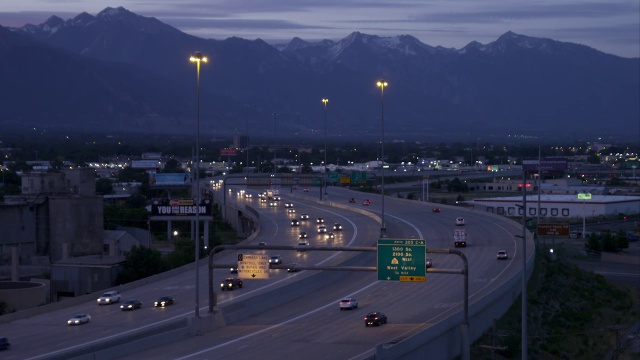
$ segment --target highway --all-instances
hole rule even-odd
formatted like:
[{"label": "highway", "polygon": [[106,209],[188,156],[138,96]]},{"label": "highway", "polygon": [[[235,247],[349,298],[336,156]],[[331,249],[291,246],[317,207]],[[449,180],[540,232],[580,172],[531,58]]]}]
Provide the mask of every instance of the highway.
[{"label": "highway", "polygon": [[[230,316],[225,326],[200,335],[179,340],[167,339],[146,350],[130,354],[113,354],[110,358],[204,359],[257,358],[357,359],[371,355],[378,344],[393,343],[412,335],[461,310],[463,289],[463,276],[448,274],[427,274],[427,283],[407,283],[379,281],[375,272],[311,271],[288,273],[284,270],[271,270],[270,280],[246,280],[243,288],[219,294],[218,302],[223,314],[230,305],[257,297],[266,309],[250,317]],[[117,305],[98,306],[94,299],[85,303],[0,325],[0,333],[10,337],[12,350],[3,354],[3,359],[44,359],[60,357],[73,348],[112,339],[116,344],[121,336],[135,337],[164,323],[174,326],[176,320],[193,316],[195,308],[193,266],[168,278],[123,291],[123,300],[136,298],[144,302],[142,309],[124,313]],[[388,197],[384,200],[388,237],[426,239],[428,248],[444,249],[453,247],[452,235],[454,217],[465,217],[469,246],[463,250],[469,261],[469,293],[471,302],[490,292],[521,267],[521,241],[513,235],[521,233],[521,226],[505,218],[489,217],[472,210],[440,205],[441,213],[432,213],[433,204]],[[317,203],[317,188],[315,193],[281,191],[282,201],[275,207],[259,203],[255,191],[252,199],[240,198],[230,192],[228,201],[244,202],[260,212],[261,232],[252,244],[295,245],[299,231],[308,231],[310,246],[375,246],[381,224],[374,218],[348,209],[354,207],[380,216],[380,195],[367,194],[373,204],[363,208],[361,200],[366,196],[340,188],[329,188],[329,200],[342,205],[338,207]],[[342,264],[365,266],[376,266],[375,253],[279,252],[285,264],[295,262],[305,265],[332,266]],[[345,229],[331,242],[317,236],[315,220],[320,215],[329,229],[336,222],[341,222]],[[435,268],[460,269],[463,264],[456,255],[430,254]],[[389,318],[389,324],[374,328],[365,328],[363,318],[370,311],[383,311]],[[200,314],[207,312],[207,264],[203,261],[200,270]],[[293,202],[297,217],[303,211],[311,217],[298,228],[289,226],[292,216],[285,211],[284,202]],[[76,313],[88,313],[93,317],[89,324],[67,327],[66,320]],[[359,299],[359,308],[347,311],[339,311],[338,300],[348,295]],[[176,297],[176,304],[166,308],[152,308],[153,299],[165,295]],[[234,264],[238,252],[226,251],[216,256],[216,263]],[[328,285],[291,295],[291,290],[322,282],[323,278],[329,279]],[[214,285],[230,274],[227,269],[215,269]],[[498,248],[509,251],[509,259],[498,261],[495,256]],[[276,300],[286,292],[294,300],[281,304]],[[359,200],[354,204],[348,204],[347,199],[354,196]]]}]

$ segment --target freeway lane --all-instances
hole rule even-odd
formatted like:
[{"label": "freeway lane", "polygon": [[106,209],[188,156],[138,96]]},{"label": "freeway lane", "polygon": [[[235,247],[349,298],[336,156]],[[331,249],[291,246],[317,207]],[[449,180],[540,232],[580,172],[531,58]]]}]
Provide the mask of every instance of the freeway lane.
[{"label": "freeway lane", "polygon": [[[182,341],[179,346],[167,345],[125,357],[125,359],[166,357],[175,358],[212,359],[274,357],[318,359],[342,359],[359,358],[368,354],[379,344],[395,342],[428,327],[461,308],[463,287],[461,275],[428,274],[427,283],[404,283],[377,281],[376,273],[346,273],[331,286],[304,296],[290,303],[277,307],[204,335]],[[473,302],[505,281],[506,276],[517,271],[522,261],[520,247],[513,236],[521,228],[505,218],[491,218],[460,208],[442,207],[442,213],[433,213],[428,205],[412,201],[389,198],[386,202],[387,225],[390,237],[405,238],[424,236],[429,247],[452,248],[453,219],[463,215],[467,221],[465,227],[469,233],[470,245],[464,251],[470,262],[470,297]],[[384,311],[389,317],[390,323],[378,328],[364,328],[363,318],[366,312],[374,310]],[[461,261],[454,255],[430,254],[434,259],[434,266],[440,268],[461,268]],[[352,295],[360,301],[360,308],[350,311],[339,311],[337,303],[341,296]],[[348,199],[349,193],[343,190],[330,188],[330,199]],[[507,249],[511,255],[509,260],[497,261],[495,255],[498,249]],[[358,259],[364,264],[375,264],[375,256],[369,255]],[[374,198],[368,210],[379,213]],[[371,227],[376,239],[379,222]],[[358,203],[349,206],[362,206]]]},{"label": "freeway lane", "polygon": [[[0,335],[9,336],[12,345],[11,351],[3,355],[5,359],[47,358],[73,348],[124,335],[132,336],[135,331],[146,331],[152,326],[163,322],[167,323],[193,315],[195,302],[194,293],[195,286],[193,264],[169,278],[127,290],[121,289],[124,299],[137,298],[143,302],[143,308],[130,312],[122,312],[117,305],[98,306],[95,301],[98,295],[92,297],[84,303],[7,323],[0,324]],[[333,245],[371,243],[371,235],[366,231],[368,224],[361,229],[355,227],[356,223],[366,223],[372,221],[369,217],[348,211],[320,206],[297,199],[296,204],[300,211],[308,212],[312,217],[322,216],[328,221],[341,221],[345,227],[344,233],[335,239]],[[277,208],[260,207],[255,197],[253,200],[238,200],[250,202],[261,214],[262,224],[260,236],[253,240],[256,244],[261,241],[273,244],[289,245],[297,241],[297,235],[290,225],[290,218],[285,212],[281,203]],[[268,288],[274,288],[307,276],[303,274],[291,274],[281,271],[274,271],[270,281],[247,281],[241,290],[225,292],[219,295],[219,304],[224,307],[225,303],[241,300],[246,297],[255,296]],[[286,263],[296,261],[302,263],[330,265],[343,261],[354,254],[306,253],[282,253]],[[205,313],[207,304],[207,261],[203,261],[200,270],[200,314]],[[72,327],[66,325],[66,320],[76,313],[89,313],[93,318],[89,324]],[[152,301],[163,295],[170,295],[176,298],[176,304],[165,309],[151,308]],[[233,264],[236,258],[236,252],[224,252],[216,256],[217,262]],[[215,273],[215,284],[228,275],[228,269],[217,269]],[[316,245],[321,244],[317,234],[310,232],[310,243]],[[307,224],[302,227],[311,231],[315,229],[315,224]]]}]

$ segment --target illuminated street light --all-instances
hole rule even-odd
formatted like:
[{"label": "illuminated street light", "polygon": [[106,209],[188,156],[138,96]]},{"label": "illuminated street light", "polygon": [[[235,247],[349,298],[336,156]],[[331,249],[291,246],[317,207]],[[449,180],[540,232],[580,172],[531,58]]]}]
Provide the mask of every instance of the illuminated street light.
[{"label": "illuminated street light", "polygon": [[386,235],[385,211],[384,202],[385,193],[384,190],[384,152],[384,90],[389,84],[385,81],[381,80],[377,82],[377,86],[381,88],[381,156],[382,160],[381,195],[381,210],[381,224],[380,237],[384,238]]},{"label": "illuminated street light", "polygon": [[329,100],[330,99],[324,98],[323,97],[322,101],[324,104],[324,172],[323,176],[324,182],[324,189],[320,191],[324,191],[324,200],[327,200],[327,187],[328,183],[327,174],[327,104]]},{"label": "illuminated street light", "polygon": [[200,212],[200,200],[199,177],[199,146],[200,124],[200,66],[201,62],[207,63],[207,57],[200,52],[195,52],[190,58],[190,62],[195,62],[197,66],[197,110],[196,133],[196,143],[195,166],[196,211],[195,243],[195,268],[196,272],[195,281],[196,282],[195,289],[195,317],[199,317],[199,259],[200,255],[199,250],[200,236],[199,234],[200,220],[199,216]]}]

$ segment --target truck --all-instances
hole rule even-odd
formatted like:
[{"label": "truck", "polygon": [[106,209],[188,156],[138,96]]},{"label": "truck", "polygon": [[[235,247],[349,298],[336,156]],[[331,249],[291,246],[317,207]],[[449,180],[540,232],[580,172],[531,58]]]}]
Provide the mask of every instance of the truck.
[{"label": "truck", "polygon": [[466,247],[466,229],[454,229],[453,232],[454,239],[454,243],[455,247]]}]

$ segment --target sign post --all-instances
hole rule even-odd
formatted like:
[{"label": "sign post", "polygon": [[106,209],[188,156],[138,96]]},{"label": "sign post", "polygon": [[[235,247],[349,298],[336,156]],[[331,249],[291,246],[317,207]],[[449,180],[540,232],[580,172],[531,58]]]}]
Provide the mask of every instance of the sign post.
[{"label": "sign post", "polygon": [[377,245],[377,260],[378,280],[409,282],[426,282],[426,240],[404,239],[379,239]]},{"label": "sign post", "polygon": [[269,270],[268,255],[242,254],[238,254],[237,261],[238,277],[242,279],[269,279]]},{"label": "sign post", "polygon": [[586,238],[586,200],[591,200],[592,196],[591,193],[578,193],[577,197],[579,201],[580,200],[583,200],[583,220],[582,239]]}]

